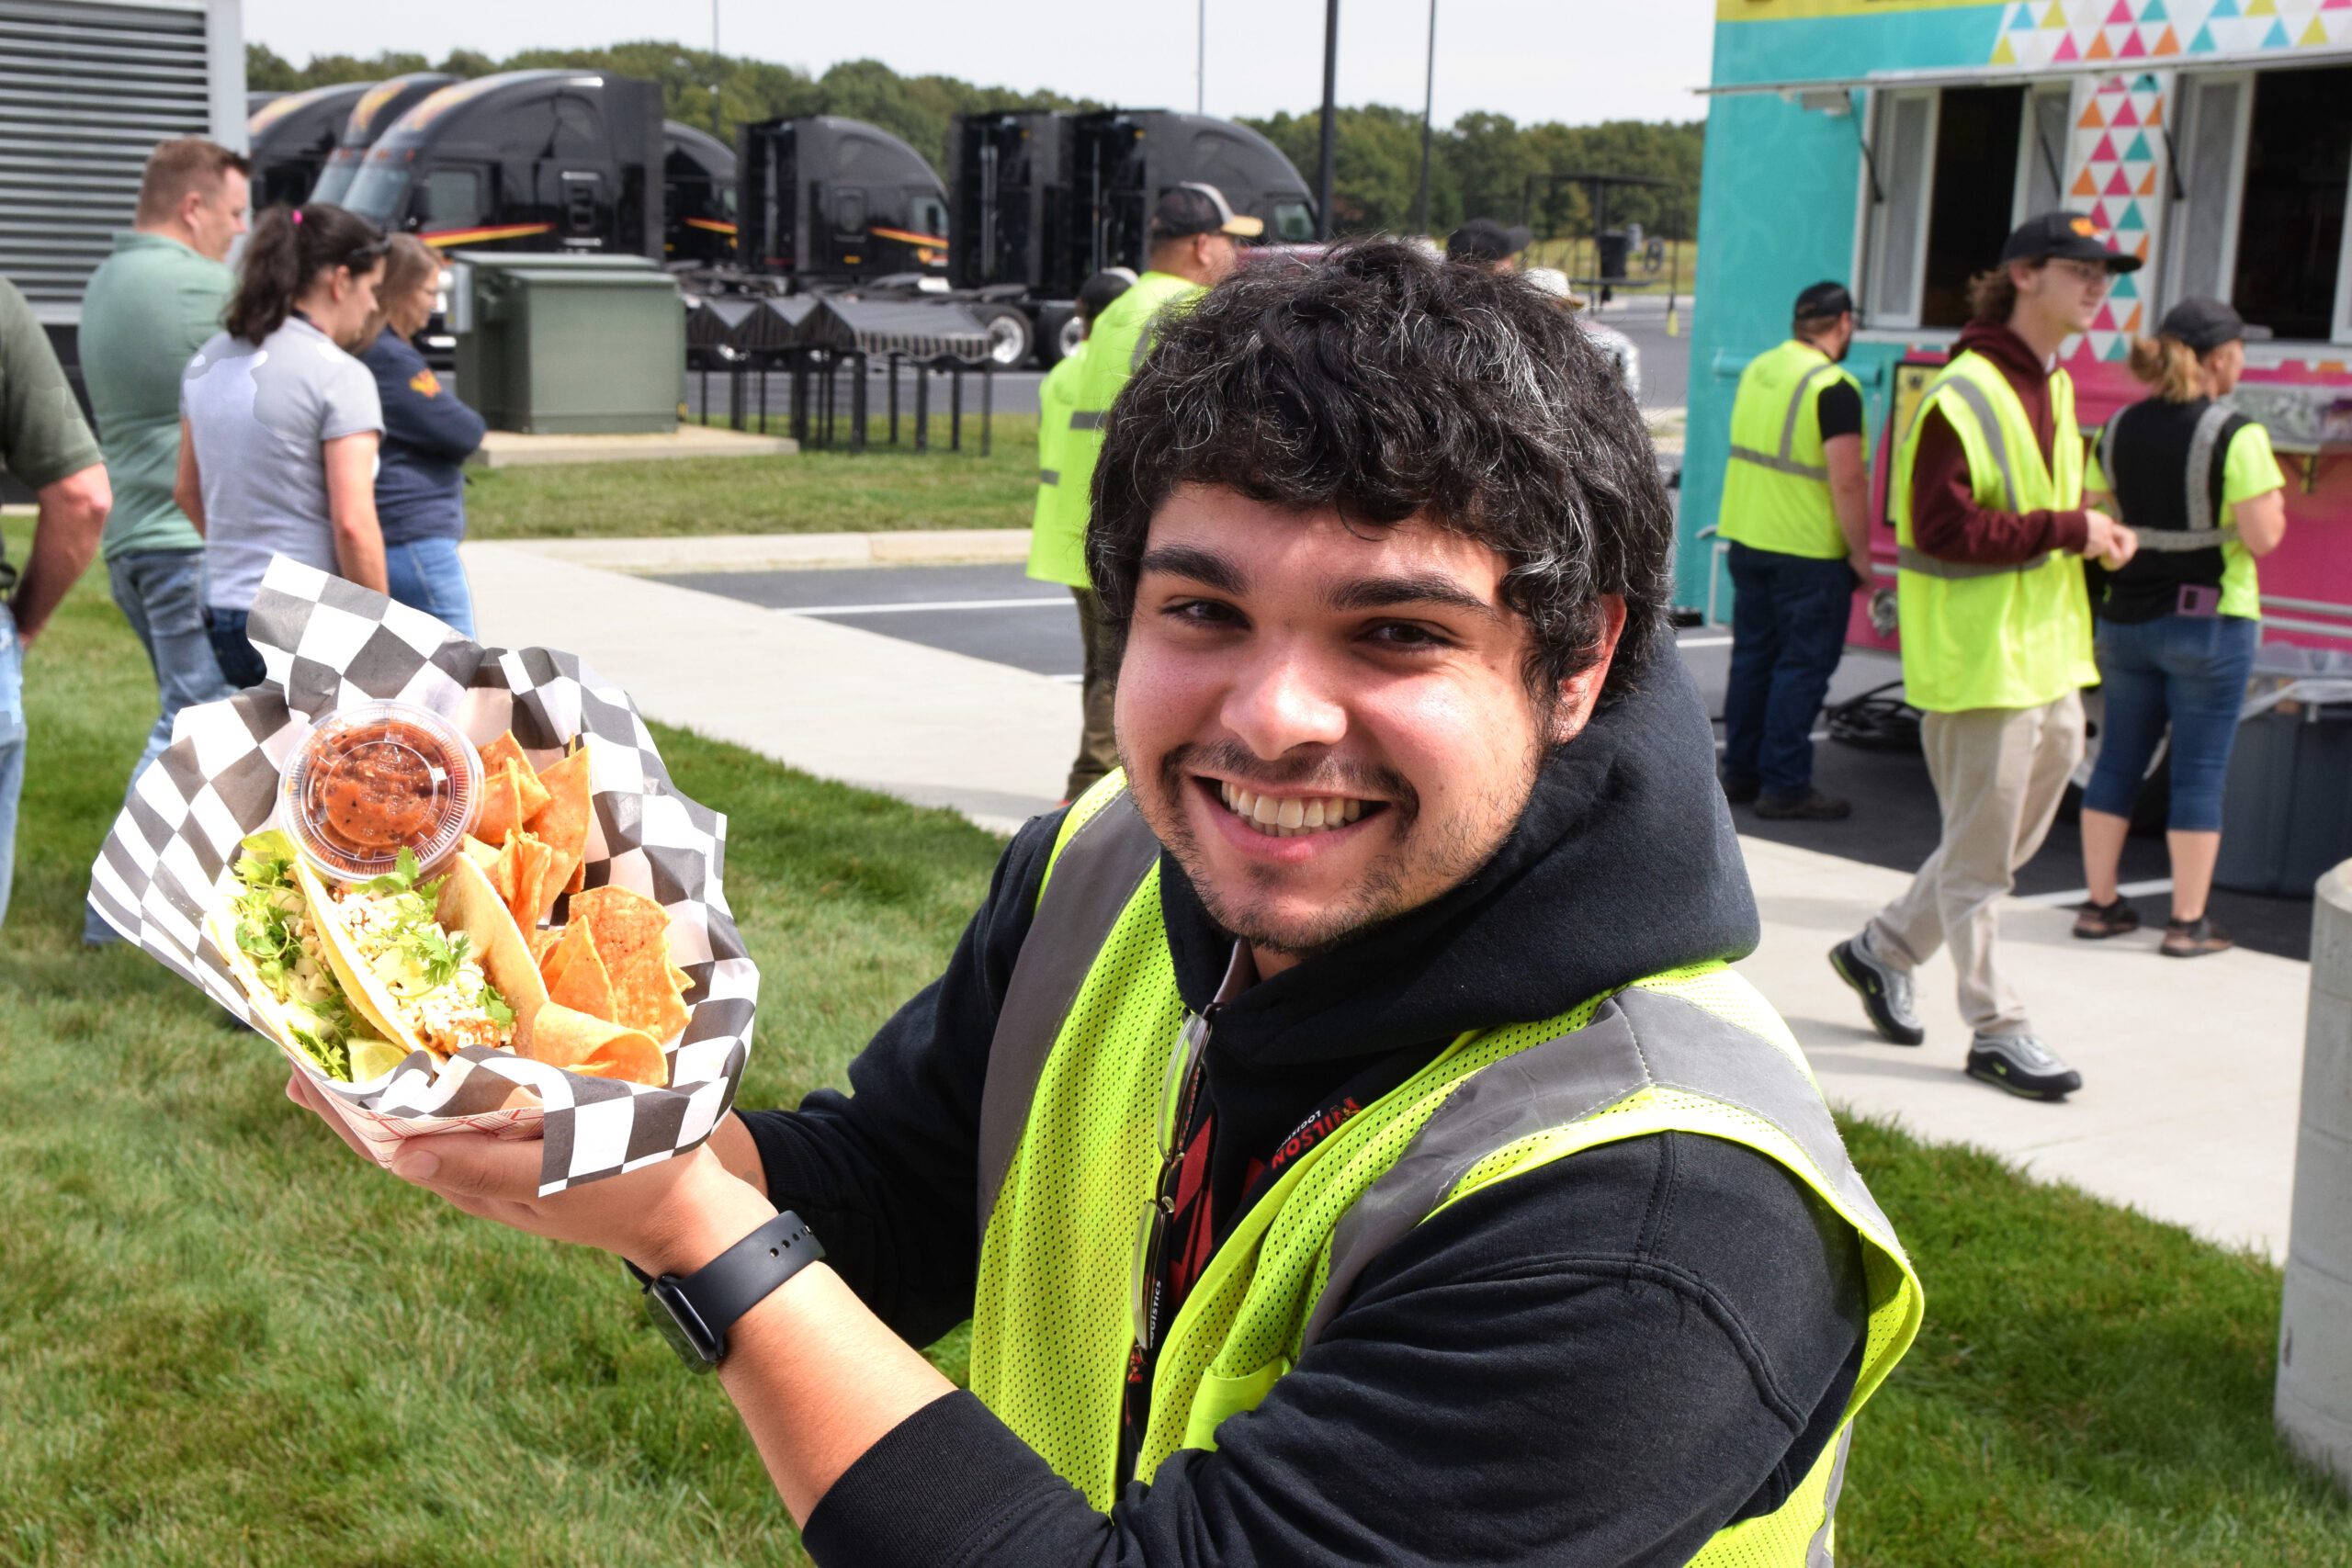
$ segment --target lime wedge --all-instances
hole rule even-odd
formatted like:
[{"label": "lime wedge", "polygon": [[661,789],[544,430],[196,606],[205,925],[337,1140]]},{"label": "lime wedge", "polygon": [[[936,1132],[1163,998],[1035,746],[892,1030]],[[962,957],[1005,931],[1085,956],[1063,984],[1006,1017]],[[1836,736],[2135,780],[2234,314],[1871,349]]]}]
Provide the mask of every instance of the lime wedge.
[{"label": "lime wedge", "polygon": [[353,1039],[346,1043],[354,1083],[368,1083],[389,1073],[404,1060],[408,1054],[402,1047],[386,1041]]}]

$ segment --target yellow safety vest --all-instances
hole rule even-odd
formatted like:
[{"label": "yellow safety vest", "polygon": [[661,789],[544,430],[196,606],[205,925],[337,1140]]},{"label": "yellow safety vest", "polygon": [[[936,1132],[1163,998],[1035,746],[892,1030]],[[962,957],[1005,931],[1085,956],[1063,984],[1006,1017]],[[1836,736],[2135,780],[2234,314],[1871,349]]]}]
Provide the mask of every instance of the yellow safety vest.
[{"label": "yellow safety vest", "polygon": [[1083,554],[1087,510],[1080,489],[1075,508],[1071,503],[1072,488],[1061,482],[1070,440],[1069,425],[1090,338],[1049,369],[1040,385],[1038,491],[1033,515],[1033,536],[1026,571],[1029,578],[1082,588],[1091,585]]},{"label": "yellow safety vest", "polygon": [[1090,519],[1091,479],[1102,446],[1104,422],[1116,398],[1151,349],[1157,322],[1165,310],[1183,305],[1205,291],[1200,285],[1174,276],[1148,270],[1095,319],[1089,332],[1090,352],[1080,381],[1061,470],[1066,503],[1077,513],[1076,525],[1081,536]]},{"label": "yellow safety vest", "polygon": [[2024,406],[1993,361],[1963,350],[1930,381],[1899,449],[1892,484],[1898,548],[1898,614],[1906,697],[1915,706],[1931,712],[2041,706],[2097,681],[2089,606],[2079,556],[2051,551],[2018,565],[1984,565],[1941,559],[1917,549],[1913,531],[1913,476],[1920,426],[1928,409],[1939,411],[1963,446],[1974,498],[1981,506],[2014,513],[2081,507],[2085,459],[2071,378],[2062,367],[2049,378],[2055,435],[2047,463]]},{"label": "yellow safety vest", "polygon": [[1718,521],[1719,536],[1758,549],[1815,559],[1842,559],[1849,553],[1831,501],[1816,398],[1826,383],[1840,380],[1860,394],[1857,380],[1815,345],[1793,338],[1755,358],[1741,375],[1732,414],[1729,454]]},{"label": "yellow safety vest", "polygon": [[[1552,1019],[1463,1035],[1419,1072],[1297,1156],[1219,1246],[1163,1333],[1135,1478],[1146,1482],[1179,1449],[1215,1450],[1223,1423],[1244,1419],[1317,1342],[1370,1260],[1430,1214],[1472,1192],[1600,1144],[1677,1130],[1728,1139],[1775,1159],[1850,1225],[1861,1243],[1869,1315],[1862,1367],[1844,1414],[1849,1424],[1917,1335],[1925,1298],[1893,1230],[1850,1163],[1798,1044],[1759,994],[1721,963],[1655,976]],[[1010,981],[989,1060],[978,1136],[981,1252],[969,1353],[973,1391],[1100,1510],[1114,1501],[1128,1356],[1136,1235],[1159,1177],[1157,1108],[1189,1016],[1178,993],[1159,900],[1159,847],[1114,772],[1080,800],[1064,821],[1034,922]],[[1850,1426],[1844,1426],[1781,1508],[1721,1530],[1694,1561],[1710,1568],[1793,1568],[1826,1560]]]}]

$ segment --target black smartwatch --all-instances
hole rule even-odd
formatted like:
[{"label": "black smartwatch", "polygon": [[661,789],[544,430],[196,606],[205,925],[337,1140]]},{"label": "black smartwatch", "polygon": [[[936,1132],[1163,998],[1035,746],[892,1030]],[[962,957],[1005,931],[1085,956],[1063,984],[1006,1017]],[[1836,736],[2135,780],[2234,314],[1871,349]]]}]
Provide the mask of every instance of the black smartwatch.
[{"label": "black smartwatch", "polygon": [[727,1333],[735,1322],[805,1267],[826,1255],[812,1231],[796,1213],[786,1210],[689,1276],[650,1276],[624,1258],[631,1276],[641,1285],[648,1315],[688,1368],[697,1372],[715,1371],[727,1352]]}]

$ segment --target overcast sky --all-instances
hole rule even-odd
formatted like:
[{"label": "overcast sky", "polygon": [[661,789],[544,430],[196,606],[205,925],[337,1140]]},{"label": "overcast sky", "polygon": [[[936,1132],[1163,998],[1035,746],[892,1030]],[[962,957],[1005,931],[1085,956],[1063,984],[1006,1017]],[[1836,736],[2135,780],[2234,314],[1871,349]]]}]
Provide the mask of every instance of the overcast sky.
[{"label": "overcast sky", "polygon": [[[1196,99],[1195,6],[1180,0],[1142,6],[1018,0],[871,0],[856,5],[718,0],[719,46],[724,50],[818,72],[840,61],[876,57],[905,74],[944,73],[995,86],[1046,88],[1136,107],[1192,108]],[[1687,91],[1708,79],[1713,5],[1699,0],[1439,0],[1435,102],[1441,124],[1476,108],[1502,112],[1522,122],[1702,118],[1702,104]],[[244,0],[246,36],[299,64],[315,53],[412,51],[437,59],[458,46],[501,57],[527,47],[592,46],[661,36],[702,48],[711,44],[710,0],[421,0],[387,5],[320,4],[318,0]],[[1206,110],[1227,117],[1312,108],[1319,102],[1323,6],[1313,0],[1206,0]],[[1341,103],[1421,104],[1428,0],[1342,0],[1337,90]]]}]

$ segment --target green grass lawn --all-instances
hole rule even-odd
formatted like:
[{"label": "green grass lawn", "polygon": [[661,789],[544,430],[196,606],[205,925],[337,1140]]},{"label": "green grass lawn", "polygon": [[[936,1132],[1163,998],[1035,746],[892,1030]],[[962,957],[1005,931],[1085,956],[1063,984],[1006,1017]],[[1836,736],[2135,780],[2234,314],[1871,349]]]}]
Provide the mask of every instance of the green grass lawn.
[{"label": "green grass lawn", "polygon": [[[775,457],[626,462],[472,470],[467,494],[469,532],[474,538],[658,536],[714,534],[776,534],[1028,526],[1036,491],[1035,417],[997,415],[989,456],[980,455],[978,419],[967,405],[962,452],[949,452],[946,416],[933,412],[930,452],[879,446],[856,456],[839,449]],[[901,441],[912,442],[910,415]]]},{"label": "green grass lawn", "polygon": [[[145,666],[97,583],[85,581],[29,660],[31,748],[14,907],[0,951],[0,1562],[92,1564],[801,1562],[790,1527],[715,1382],[688,1377],[644,1324],[617,1265],[467,1219],[364,1166],[282,1097],[279,1058],[143,955],[78,948],[80,891],[152,710]],[[1849,1565],[2352,1563],[2352,1509],[2282,1454],[2268,1417],[2278,1272],[2066,1190],[2030,1185],[1987,1156],[1853,1126],[1857,1157],[1916,1256],[1931,1303],[1924,1338],[1861,1423],[1838,1534]],[[774,1104],[832,1081],[872,1028],[935,970],[984,889],[996,841],[956,818],[814,781],[743,752],[665,728],[659,738],[682,789],[730,814],[729,892],[765,978],[744,1104]],[[961,1332],[933,1352],[959,1375]]]}]

